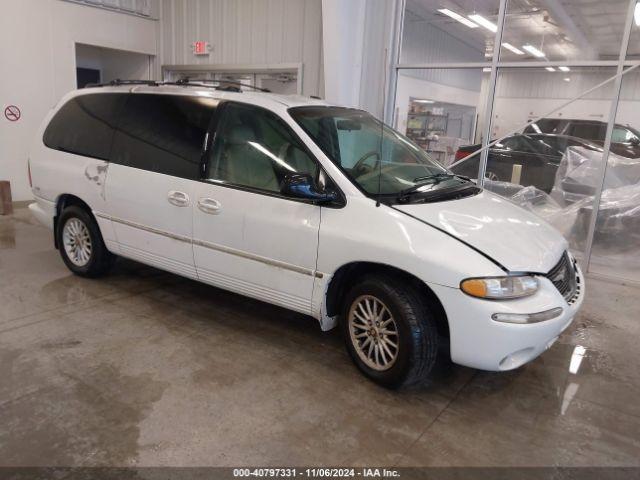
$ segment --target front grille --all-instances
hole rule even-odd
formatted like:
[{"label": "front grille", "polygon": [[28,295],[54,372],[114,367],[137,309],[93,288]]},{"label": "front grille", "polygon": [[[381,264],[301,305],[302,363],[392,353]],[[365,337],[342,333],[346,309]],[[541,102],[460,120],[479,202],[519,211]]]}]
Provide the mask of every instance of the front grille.
[{"label": "front grille", "polygon": [[569,256],[567,252],[565,252],[558,263],[550,270],[546,276],[554,285],[563,296],[567,302],[572,303],[575,301],[579,292],[580,284],[580,280],[577,275],[577,271],[574,262]]}]

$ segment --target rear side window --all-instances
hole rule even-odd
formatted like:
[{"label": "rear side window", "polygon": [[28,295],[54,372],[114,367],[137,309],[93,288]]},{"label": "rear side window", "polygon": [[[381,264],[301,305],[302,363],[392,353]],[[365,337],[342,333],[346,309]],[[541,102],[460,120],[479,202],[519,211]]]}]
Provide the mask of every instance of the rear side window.
[{"label": "rear side window", "polygon": [[108,160],[114,130],[118,120],[118,116],[126,100],[127,94],[108,94],[88,94],[75,97],[68,101],[54,116],[45,130],[43,141],[46,146],[53,149],[105,160]]},{"label": "rear side window", "polygon": [[124,108],[114,139],[111,160],[115,163],[158,173],[189,179],[199,179],[200,164],[209,125],[217,104],[217,100],[201,97],[178,95],[144,94],[131,94]]},{"label": "rear side window", "polygon": [[570,125],[568,135],[589,140],[604,141],[606,134],[607,125],[603,123],[576,123]]}]

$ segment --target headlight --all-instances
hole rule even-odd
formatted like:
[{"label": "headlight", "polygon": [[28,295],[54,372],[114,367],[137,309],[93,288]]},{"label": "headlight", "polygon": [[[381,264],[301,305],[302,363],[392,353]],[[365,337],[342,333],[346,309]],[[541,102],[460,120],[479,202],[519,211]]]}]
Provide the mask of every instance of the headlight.
[{"label": "headlight", "polygon": [[488,299],[511,299],[523,297],[534,294],[537,290],[539,285],[537,279],[532,276],[507,276],[505,277],[477,278],[469,279],[462,281],[460,285],[462,291],[471,296]]}]

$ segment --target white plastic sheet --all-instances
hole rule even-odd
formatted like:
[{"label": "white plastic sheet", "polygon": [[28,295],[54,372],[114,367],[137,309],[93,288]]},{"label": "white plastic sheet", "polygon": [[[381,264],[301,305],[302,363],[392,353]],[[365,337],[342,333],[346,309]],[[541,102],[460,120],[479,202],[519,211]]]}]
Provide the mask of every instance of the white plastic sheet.
[{"label": "white plastic sheet", "polygon": [[[594,196],[602,160],[602,153],[581,148],[569,148],[558,168],[553,189],[550,195],[533,186],[524,187],[506,182],[485,181],[488,189],[505,197],[516,204],[536,214],[559,230],[576,250],[584,250],[593,207]],[[596,225],[594,247],[600,255],[617,254],[624,252],[637,252],[640,247],[640,161],[611,154],[607,169]]]},{"label": "white plastic sheet", "polygon": [[[551,195],[560,205],[567,205],[579,201],[585,197],[594,195],[601,178],[600,174],[603,160],[602,151],[589,150],[583,147],[570,147],[565,152],[557,171]],[[607,166],[604,185],[604,191],[640,184],[640,159],[631,159],[610,153]]]}]

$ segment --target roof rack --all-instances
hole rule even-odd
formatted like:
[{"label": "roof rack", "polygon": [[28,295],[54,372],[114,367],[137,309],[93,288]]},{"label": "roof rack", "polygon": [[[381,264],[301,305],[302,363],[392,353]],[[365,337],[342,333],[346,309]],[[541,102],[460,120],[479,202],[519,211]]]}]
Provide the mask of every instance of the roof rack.
[{"label": "roof rack", "polygon": [[116,79],[109,82],[103,83],[88,83],[84,88],[102,87],[109,86],[132,85],[139,85],[158,86],[159,84],[158,82],[151,80],[128,80]]},{"label": "roof rack", "polygon": [[[265,88],[257,87],[253,85],[235,81],[221,79],[219,80],[198,80],[194,82],[191,82],[188,77],[184,77],[174,82],[164,82],[164,84],[168,84],[192,86],[202,86],[225,91],[234,91],[239,92],[242,90],[238,87],[244,87],[249,88],[266,93],[271,93],[271,90]],[[206,83],[216,83],[219,85],[209,85]],[[225,84],[229,86],[222,86]]]},{"label": "roof rack", "polygon": [[[191,82],[186,77],[173,82],[158,82],[151,80],[127,80],[117,79],[104,83],[89,83],[84,87],[87,88],[112,86],[133,85],[162,86],[163,85],[188,86],[204,87],[224,91],[242,92],[240,87],[244,87],[267,93],[271,92],[269,89],[263,88],[240,82],[225,80],[199,80],[195,82]],[[207,84],[213,82],[219,85],[213,85]]]}]

